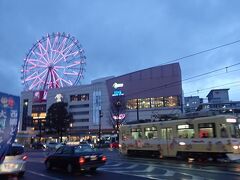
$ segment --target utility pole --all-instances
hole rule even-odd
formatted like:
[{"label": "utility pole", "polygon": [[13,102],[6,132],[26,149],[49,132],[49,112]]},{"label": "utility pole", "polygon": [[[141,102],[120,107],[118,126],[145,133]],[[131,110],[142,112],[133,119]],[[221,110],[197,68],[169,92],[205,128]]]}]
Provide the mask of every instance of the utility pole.
[{"label": "utility pole", "polygon": [[38,118],[39,132],[39,142],[41,142],[41,135],[42,137],[41,132],[42,127],[40,126],[42,126],[42,122],[40,118],[40,113],[38,113]]},{"label": "utility pole", "polygon": [[103,116],[102,112],[103,111],[99,110],[99,132],[98,133],[99,145],[100,147],[100,141],[101,143],[100,139],[101,141],[101,119]]},{"label": "utility pole", "polygon": [[138,97],[137,100],[137,122],[139,122],[139,106]]}]

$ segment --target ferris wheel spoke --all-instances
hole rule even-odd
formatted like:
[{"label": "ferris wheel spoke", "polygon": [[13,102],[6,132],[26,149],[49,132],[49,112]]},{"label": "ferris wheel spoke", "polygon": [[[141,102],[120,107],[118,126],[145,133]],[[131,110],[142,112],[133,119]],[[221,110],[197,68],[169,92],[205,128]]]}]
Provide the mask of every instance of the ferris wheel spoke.
[{"label": "ferris wheel spoke", "polygon": [[61,52],[64,47],[67,40],[66,36],[61,43],[57,48],[56,50],[58,53],[57,58],[56,56],[53,60],[54,65],[56,63],[54,63],[56,59],[58,59],[61,54]]},{"label": "ferris wheel spoke", "polygon": [[34,72],[34,73],[25,78],[26,83],[28,81],[32,81],[30,80],[36,79],[37,75],[37,72]]},{"label": "ferris wheel spoke", "polygon": [[35,53],[42,58],[48,65],[49,63],[49,62],[44,56],[44,55],[38,52]]},{"label": "ferris wheel spoke", "polygon": [[31,91],[34,87],[38,86],[39,83],[41,83],[41,80],[40,82],[38,78],[35,78],[30,87],[29,88]]},{"label": "ferris wheel spoke", "polygon": [[[47,66],[45,63],[40,60],[37,60],[29,59],[27,60],[29,64],[34,65],[31,67],[35,67],[33,68],[39,67],[46,68]],[[43,64],[44,65],[37,64],[35,64],[39,62]]]},{"label": "ferris wheel spoke", "polygon": [[51,59],[53,60],[55,58],[57,50],[56,52],[55,49],[55,48],[59,38],[59,36],[55,36],[54,40],[51,51],[52,53]]},{"label": "ferris wheel spoke", "polygon": [[59,83],[59,79],[60,77],[57,72],[53,69],[52,73],[53,77],[53,80],[55,84],[56,85],[54,86],[59,88],[60,87]]},{"label": "ferris wheel spoke", "polygon": [[51,44],[49,38],[50,37],[47,37],[46,44],[46,55],[49,62],[50,62],[51,59],[49,57],[49,51],[51,48]]},{"label": "ferris wheel spoke", "polygon": [[74,43],[72,43],[60,52],[62,52],[62,54],[66,54],[73,49],[71,49],[74,45]]},{"label": "ferris wheel spoke", "polygon": [[44,70],[44,71],[39,74],[36,73],[38,72],[35,72],[24,80],[26,81],[30,81],[34,79],[34,80],[39,79],[41,78],[39,77],[44,77],[46,73],[47,69]]},{"label": "ferris wheel spoke", "polygon": [[71,86],[72,85],[74,84],[69,80],[68,81],[62,78],[58,78],[61,79],[59,80]]},{"label": "ferris wheel spoke", "polygon": [[[42,54],[42,56],[44,57],[44,55],[48,56],[48,52],[47,49],[44,48],[43,44],[41,42],[38,43],[38,49],[39,49],[41,55]],[[47,62],[50,59],[47,57]],[[43,51],[45,51],[43,52]],[[45,53],[44,53],[45,52]]]},{"label": "ferris wheel spoke", "polygon": [[70,75],[77,76],[79,73],[75,71],[71,72],[63,72],[64,75]]},{"label": "ferris wheel spoke", "polygon": [[69,57],[70,56],[76,56],[79,52],[80,51],[77,51],[73,52],[69,54],[65,54],[65,58]]}]

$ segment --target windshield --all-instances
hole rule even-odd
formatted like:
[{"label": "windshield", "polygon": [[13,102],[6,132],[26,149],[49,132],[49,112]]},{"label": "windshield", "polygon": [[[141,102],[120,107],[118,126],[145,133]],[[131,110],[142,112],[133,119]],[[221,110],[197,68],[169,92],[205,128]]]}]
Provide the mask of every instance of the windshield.
[{"label": "windshield", "polygon": [[230,137],[235,138],[239,138],[240,136],[239,132],[240,134],[239,129],[239,123],[232,123],[228,125],[229,127],[230,133]]},{"label": "windshield", "polygon": [[76,154],[86,152],[95,152],[94,148],[93,150],[89,145],[85,146],[87,145],[81,145],[74,148],[74,153]]}]

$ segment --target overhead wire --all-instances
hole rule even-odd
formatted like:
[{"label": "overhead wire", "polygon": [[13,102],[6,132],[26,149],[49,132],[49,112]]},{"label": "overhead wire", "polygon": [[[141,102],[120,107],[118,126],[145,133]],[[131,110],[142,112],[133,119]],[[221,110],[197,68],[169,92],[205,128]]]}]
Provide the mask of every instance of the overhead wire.
[{"label": "overhead wire", "polygon": [[160,65],[163,65],[178,61],[191,57],[204,53],[218,49],[224,47],[235,44],[240,42],[240,40],[238,40],[224,44],[211,48],[204,50],[194,53],[193,53],[189,55],[184,56],[173,60],[168,61]]}]

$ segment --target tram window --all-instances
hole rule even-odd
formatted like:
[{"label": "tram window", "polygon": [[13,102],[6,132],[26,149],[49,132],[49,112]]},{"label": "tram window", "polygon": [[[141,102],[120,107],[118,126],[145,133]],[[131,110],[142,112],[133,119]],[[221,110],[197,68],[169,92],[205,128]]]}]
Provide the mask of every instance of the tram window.
[{"label": "tram window", "polygon": [[161,138],[165,140],[166,138],[167,140],[166,135],[167,137],[166,133],[166,129],[161,129]]},{"label": "tram window", "polygon": [[173,137],[173,135],[172,128],[167,128],[165,129],[161,129],[161,138],[165,140],[168,139],[172,139]]},{"label": "tram window", "polygon": [[186,124],[182,125],[178,125],[177,127],[178,137],[181,138],[194,138],[194,128],[192,124]]},{"label": "tram window", "polygon": [[211,138],[216,137],[215,128],[215,124],[213,123],[200,123],[198,126],[199,133],[199,137],[202,138]]},{"label": "tram window", "polygon": [[236,124],[231,123],[230,125],[229,123],[230,129],[230,134],[232,138],[239,138],[240,137],[239,134],[239,128],[237,124],[235,123]]},{"label": "tram window", "polygon": [[153,139],[157,138],[157,128],[155,127],[146,127],[148,128],[144,128],[144,134],[147,139]]},{"label": "tram window", "polygon": [[227,133],[227,129],[226,124],[220,124],[220,137],[225,138],[227,138],[228,137]]},{"label": "tram window", "polygon": [[131,128],[131,133],[132,137],[134,140],[142,138],[142,130],[139,128],[133,128],[132,130]]}]

